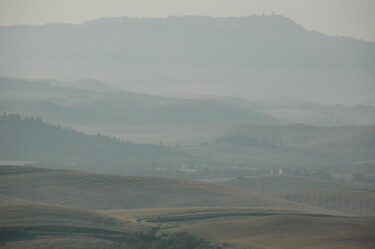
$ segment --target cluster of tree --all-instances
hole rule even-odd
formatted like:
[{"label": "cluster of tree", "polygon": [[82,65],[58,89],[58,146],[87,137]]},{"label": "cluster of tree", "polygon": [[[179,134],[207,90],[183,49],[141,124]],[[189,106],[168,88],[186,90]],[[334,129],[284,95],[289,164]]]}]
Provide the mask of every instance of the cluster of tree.
[{"label": "cluster of tree", "polygon": [[122,237],[120,243],[126,242],[127,248],[132,249],[146,248],[151,249],[206,249],[221,249],[223,248],[203,239],[191,234],[184,232],[180,232],[176,233],[168,234],[163,233],[160,237],[153,234],[147,233],[138,232],[133,234]]}]

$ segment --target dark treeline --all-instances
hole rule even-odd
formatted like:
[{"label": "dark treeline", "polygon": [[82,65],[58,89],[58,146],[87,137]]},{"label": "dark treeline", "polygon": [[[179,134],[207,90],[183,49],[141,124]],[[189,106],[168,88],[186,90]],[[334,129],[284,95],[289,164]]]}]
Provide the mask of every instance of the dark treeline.
[{"label": "dark treeline", "polygon": [[87,135],[83,133],[77,132],[70,128],[51,125],[43,122],[41,118],[29,117],[23,118],[19,115],[11,114],[3,114],[0,118],[0,158],[3,160],[14,160],[37,161],[39,160],[66,161],[99,160],[112,161],[124,161],[143,164],[147,163],[158,164],[164,164],[189,161],[194,160],[191,155],[176,151],[172,148],[164,146],[152,144],[137,144],[130,142],[124,142],[119,139],[101,135]]},{"label": "dark treeline", "polygon": [[160,236],[155,236],[154,234],[146,233],[136,233],[129,235],[123,237],[119,242],[126,242],[127,248],[132,249],[144,248],[153,249],[190,249],[194,248],[199,249],[222,249],[222,246],[215,245],[210,242],[198,237],[188,233],[184,232],[176,232],[178,233],[166,234],[164,233]]}]

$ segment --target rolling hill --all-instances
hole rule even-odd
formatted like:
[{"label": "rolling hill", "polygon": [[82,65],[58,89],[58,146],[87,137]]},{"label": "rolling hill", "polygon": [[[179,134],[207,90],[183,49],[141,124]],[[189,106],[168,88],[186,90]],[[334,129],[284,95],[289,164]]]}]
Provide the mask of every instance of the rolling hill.
[{"label": "rolling hill", "polygon": [[[0,77],[0,112],[15,113],[27,116],[38,116],[51,123],[79,127],[104,127],[109,126],[170,127],[174,126],[181,127],[244,124],[277,124],[278,120],[269,116],[231,104],[211,99],[187,99],[171,98],[137,93],[108,90],[103,83],[91,80],[68,83],[50,84],[46,81],[40,81]],[[93,86],[86,86],[92,84]]]},{"label": "rolling hill", "polygon": [[[318,167],[321,165],[326,165],[332,163],[336,163],[335,160],[340,160],[340,157],[336,158],[332,158],[326,151],[315,151],[307,149],[285,146],[281,146],[273,144],[260,144],[252,146],[244,146],[225,142],[221,143],[204,144],[196,146],[192,146],[184,148],[186,152],[213,162],[218,165],[223,165],[229,167],[241,167],[261,169],[266,173],[273,168],[290,168],[307,167],[314,165]],[[371,154],[369,156],[365,158],[371,158]]]},{"label": "rolling hill", "polygon": [[306,99],[294,98],[279,96],[275,96],[263,98],[255,97],[247,99],[229,96],[212,96],[210,97],[221,101],[225,103],[229,103],[247,109],[269,115],[278,119],[287,124],[291,124],[300,123],[315,126],[322,126],[326,127],[339,126],[354,126],[373,125],[375,122],[375,107],[372,101],[364,101],[363,104],[353,103],[342,105],[336,103],[322,104],[324,103],[310,101]]},{"label": "rolling hill", "polygon": [[[231,177],[240,175],[267,174],[271,168],[282,168],[310,170],[329,170],[325,173],[345,170],[350,173],[371,173],[371,167],[363,166],[363,162],[369,162],[374,159],[374,148],[373,126],[357,127],[334,127],[330,128],[299,125],[277,126],[238,126],[206,128],[176,128],[170,131],[154,128],[130,128],[126,140],[99,135],[87,135],[81,132],[76,132],[70,128],[52,125],[45,123],[39,118],[22,118],[18,115],[4,114],[0,117],[0,160],[35,161],[42,167],[72,169],[104,173],[134,174],[139,175],[181,177],[185,178],[226,177]],[[163,138],[154,135],[164,131],[164,137],[171,136],[195,140],[196,145],[182,146],[162,146]],[[155,144],[146,143],[138,144],[130,141],[133,133],[135,138],[138,132],[145,132],[143,136],[150,136]],[[223,137],[216,138],[216,134],[229,134]]]},{"label": "rolling hill", "polygon": [[323,189],[346,189],[351,190],[356,189],[371,190],[375,190],[375,185],[372,183],[347,181],[343,181],[328,179],[321,179],[314,177],[310,177],[294,175],[270,175],[250,176],[244,177],[239,179],[235,179],[211,180],[217,183],[238,188],[253,190],[283,190],[287,191],[292,190],[300,190]]},{"label": "rolling hill", "polygon": [[188,233],[174,233],[164,236],[157,236],[156,233],[159,228],[155,226],[139,225],[126,220],[121,221],[115,218],[93,211],[62,206],[39,204],[20,204],[16,205],[0,205],[0,248],[23,248],[38,249],[57,248],[61,249],[78,248],[111,249],[121,249],[125,248],[132,249],[148,248],[159,249],[180,249],[187,248],[185,244],[191,245],[189,248],[216,249],[222,249],[222,247],[216,246],[211,242],[207,241]]},{"label": "rolling hill", "polygon": [[[270,248],[274,249],[299,248],[372,248],[375,231],[374,220],[370,217],[350,217],[354,215],[374,215],[373,208],[374,193],[370,191],[338,190],[261,192],[243,190],[207,183],[176,179],[95,174],[75,171],[57,170],[50,170],[24,166],[0,166],[0,197],[5,204],[0,205],[0,233],[3,243],[2,248],[22,248],[27,244],[29,248],[43,248],[47,247],[67,248],[73,244],[78,248],[122,248],[123,244],[135,243],[133,248],[143,248],[140,243],[148,238],[155,242],[171,241],[172,236],[184,236],[177,241],[196,238],[186,234],[182,235],[178,232],[186,232],[213,242],[224,248]],[[150,234],[141,231],[155,231]]]},{"label": "rolling hill", "polygon": [[[40,203],[31,204],[20,204],[0,205],[0,214],[1,220],[0,225],[1,229],[8,228],[28,230],[48,229],[48,226],[52,226],[61,227],[61,232],[72,230],[76,227],[82,229],[87,228],[88,233],[102,230],[105,234],[106,232],[118,233],[126,231],[125,223],[108,216],[89,210],[53,205],[48,205]],[[51,229],[51,232],[59,232]]]},{"label": "rolling hill", "polygon": [[218,220],[208,221],[184,225],[176,230],[189,231],[200,236],[218,243],[224,243],[240,248],[256,248],[263,249],[267,248],[278,249],[309,249],[316,248],[331,249],[335,248],[339,249],[348,248],[373,248],[375,229],[373,225],[362,224],[354,219],[320,218],[314,217],[292,216],[269,216]]},{"label": "rolling hill", "polygon": [[268,140],[288,146],[306,148],[318,148],[336,150],[349,150],[347,151],[358,149],[370,150],[375,149],[372,147],[375,140],[374,135],[375,125],[365,126],[354,126],[324,127],[301,124],[289,124],[291,125],[275,126],[259,126],[247,125],[235,127],[227,131],[227,136],[242,136],[250,138],[256,137],[259,139],[266,137]]},{"label": "rolling hill", "polygon": [[40,203],[24,204],[18,204],[0,205],[0,248],[68,248],[74,245],[74,248],[95,248],[99,249],[110,248],[120,248],[115,242],[111,240],[111,236],[121,236],[129,234],[133,232],[127,222],[118,220],[112,217],[101,214],[93,211],[68,207],[64,206],[50,205]]},{"label": "rolling hill", "polygon": [[[308,211],[310,207],[252,191],[241,190],[214,184],[192,181],[176,179],[112,175],[96,174],[71,171],[36,169],[27,166],[28,171],[24,171],[25,167],[3,166],[0,168],[1,186],[1,194],[13,197],[39,202],[83,208],[94,209],[148,208],[165,207],[239,206],[246,207],[266,207],[300,209]],[[328,210],[322,210],[313,207],[314,212],[331,212]]]},{"label": "rolling hill", "polygon": [[265,208],[241,208],[237,207],[221,208],[184,208],[142,209],[104,210],[103,213],[117,218],[121,220],[136,220],[144,223],[157,225],[161,227],[160,234],[181,231],[187,231],[196,235],[223,245],[227,248],[238,248],[242,249],[255,248],[259,249],[302,248],[372,248],[375,231],[375,219],[371,217],[342,217],[326,216],[293,210]]},{"label": "rolling hill", "polygon": [[351,190],[329,189],[317,189],[313,190],[305,190],[283,191],[275,192],[273,195],[283,199],[318,207],[349,213],[360,216],[375,216],[375,195],[373,190]]}]

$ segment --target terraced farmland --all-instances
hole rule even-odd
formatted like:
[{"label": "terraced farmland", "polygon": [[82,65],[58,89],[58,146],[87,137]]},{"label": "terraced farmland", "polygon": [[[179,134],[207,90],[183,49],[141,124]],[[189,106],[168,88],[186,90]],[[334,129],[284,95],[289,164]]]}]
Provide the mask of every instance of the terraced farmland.
[{"label": "terraced farmland", "polygon": [[52,248],[90,248],[105,249],[103,248],[119,249],[124,247],[117,246],[113,238],[128,235],[132,233],[134,228],[130,222],[117,220],[117,219],[94,211],[63,206],[40,204],[24,204],[0,205],[0,247],[12,249],[23,248],[35,249]]},{"label": "terraced farmland", "polygon": [[262,216],[285,215],[291,215],[313,217],[337,217],[321,213],[311,213],[304,211],[298,210],[270,208],[260,208],[238,207],[191,207],[189,208],[157,208],[135,209],[105,210],[99,211],[102,213],[116,218],[120,220],[128,221],[130,220],[139,222],[160,223],[171,223],[177,222],[180,224],[195,222],[201,222],[205,220],[218,219],[232,219],[238,217],[253,217]]},{"label": "terraced farmland", "polygon": [[186,232],[221,245],[221,248],[295,249],[306,248],[340,249],[353,248],[372,249],[375,241],[375,218],[350,217],[354,215],[374,215],[374,192],[366,190],[339,190],[271,191],[250,191],[209,183],[176,179],[119,175],[109,175],[61,170],[51,170],[19,166],[2,166],[0,172],[0,234],[17,238],[5,240],[4,248],[69,248],[73,245],[77,248],[107,248],[116,249],[126,245],[126,241],[116,242],[124,236],[131,236],[136,231],[158,231],[156,240],[160,241],[177,232]]},{"label": "terraced farmland", "polygon": [[309,177],[290,175],[263,175],[261,176],[250,176],[240,180],[236,179],[217,181],[219,183],[225,185],[239,188],[243,189],[254,190],[299,190],[322,189],[368,189],[375,190],[375,184],[369,183],[352,182],[346,181],[346,182],[334,180],[326,180]]},{"label": "terraced farmland", "polygon": [[96,174],[71,171],[43,170],[39,169],[26,171],[21,167],[15,167],[11,173],[8,169],[6,174],[0,174],[0,194],[33,201],[91,209],[149,208],[162,207],[195,207],[212,206],[267,207],[301,209],[319,212],[328,211],[281,199],[252,191],[241,190],[214,184],[186,180],[148,177],[122,176]]},{"label": "terraced farmland", "polygon": [[353,215],[366,216],[375,216],[375,192],[368,190],[351,190],[329,189],[322,189],[320,190],[312,190],[290,191],[285,191],[275,192],[273,195],[283,199],[314,206],[349,213]]},{"label": "terraced farmland", "polygon": [[58,226],[69,227],[81,227],[83,226],[87,228],[120,231],[120,230],[124,231],[124,223],[112,217],[101,214],[94,211],[63,206],[40,204],[15,204],[11,205],[0,205],[0,227],[22,227],[24,230],[27,226],[31,228],[52,226],[56,227]]},{"label": "terraced farmland", "polygon": [[353,219],[344,220],[336,218],[324,218],[284,215],[280,216],[276,216],[249,217],[245,217],[230,219],[206,221],[197,223],[186,224],[179,228],[170,229],[176,231],[188,231],[202,237],[218,243],[226,243],[237,248],[255,248],[264,249],[268,248],[277,249],[310,249],[314,248],[325,249],[331,249],[374,248],[375,240],[375,227],[370,225],[360,223]]}]

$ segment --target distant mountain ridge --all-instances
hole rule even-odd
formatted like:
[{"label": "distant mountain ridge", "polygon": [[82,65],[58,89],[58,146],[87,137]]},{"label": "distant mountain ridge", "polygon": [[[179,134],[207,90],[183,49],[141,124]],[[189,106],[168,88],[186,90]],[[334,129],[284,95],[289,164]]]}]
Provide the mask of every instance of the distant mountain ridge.
[{"label": "distant mountain ridge", "polygon": [[[340,37],[330,37],[317,32],[306,30],[288,18],[281,16],[254,16],[219,18],[200,16],[184,16],[180,17],[156,18],[105,18],[87,22],[81,25],[51,24],[40,26],[24,26],[0,27],[0,34],[3,34],[1,49],[5,56],[16,56],[16,53],[26,52],[27,57],[33,54],[37,58],[51,59],[90,60],[98,60],[125,63],[136,63],[147,64],[160,63],[165,64],[174,63],[204,65],[249,66],[265,68],[295,67],[320,68],[324,69],[328,66],[343,69],[349,68],[371,69],[375,64],[373,57],[374,51],[369,54],[368,48],[374,49],[375,43]],[[14,43],[14,48],[19,47],[21,51],[9,50],[5,51],[5,46],[10,42]],[[17,43],[15,38],[28,38]],[[350,49],[352,45],[359,47],[355,50]],[[26,45],[23,49],[19,45]],[[41,40],[39,35],[46,39]],[[33,43],[37,41],[42,43]]]},{"label": "distant mountain ridge", "polygon": [[81,25],[61,24],[51,24],[40,26],[22,26],[0,27],[0,63],[4,66],[0,70],[0,74],[13,75],[25,77],[49,77],[59,79],[75,80],[85,78],[114,81],[120,88],[132,91],[166,95],[213,94],[223,94],[239,96],[249,96],[253,94],[283,94],[305,98],[331,100],[333,96],[340,101],[373,97],[373,86],[375,62],[375,43],[348,38],[327,36],[315,31],[308,31],[286,17],[278,16],[255,16],[219,18],[198,16],[190,16],[159,18],[106,18],[87,22]]}]

